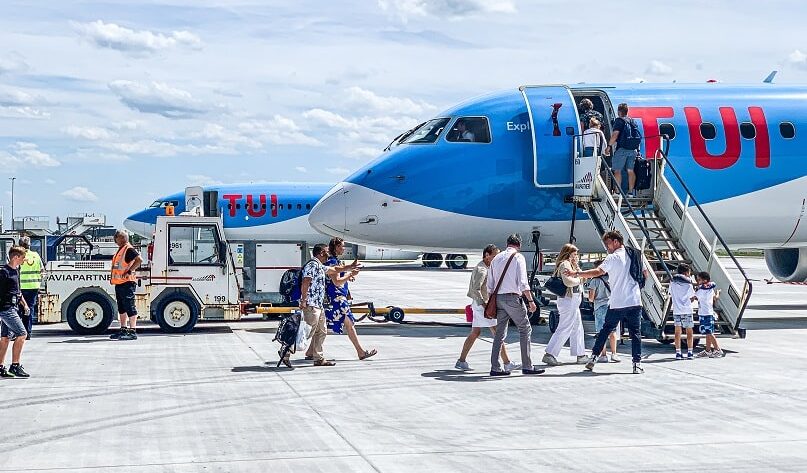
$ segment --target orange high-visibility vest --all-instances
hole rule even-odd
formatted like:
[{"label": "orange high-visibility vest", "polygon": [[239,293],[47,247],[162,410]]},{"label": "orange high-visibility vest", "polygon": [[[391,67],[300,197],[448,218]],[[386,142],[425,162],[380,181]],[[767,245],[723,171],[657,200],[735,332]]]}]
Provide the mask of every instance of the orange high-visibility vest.
[{"label": "orange high-visibility vest", "polygon": [[125,262],[125,256],[128,249],[133,248],[131,244],[128,243],[120,248],[113,258],[112,261],[111,284],[116,285],[123,284],[129,282],[136,282],[138,278],[133,274],[125,274],[129,267]]}]

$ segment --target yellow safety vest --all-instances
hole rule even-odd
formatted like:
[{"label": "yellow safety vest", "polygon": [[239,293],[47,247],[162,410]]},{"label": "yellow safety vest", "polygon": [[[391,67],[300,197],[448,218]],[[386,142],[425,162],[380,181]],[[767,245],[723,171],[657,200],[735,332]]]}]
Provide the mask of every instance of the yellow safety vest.
[{"label": "yellow safety vest", "polygon": [[20,267],[19,277],[20,283],[20,289],[25,290],[37,290],[40,288],[42,279],[42,262],[40,256],[36,251],[28,250],[26,253],[25,258]]}]

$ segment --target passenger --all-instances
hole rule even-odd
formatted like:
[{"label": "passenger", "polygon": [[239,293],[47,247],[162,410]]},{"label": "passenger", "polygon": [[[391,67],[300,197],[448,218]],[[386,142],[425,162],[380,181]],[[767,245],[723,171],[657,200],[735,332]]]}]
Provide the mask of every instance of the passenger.
[{"label": "passenger", "polygon": [[678,265],[676,272],[672,279],[670,286],[670,290],[673,308],[673,313],[675,336],[674,340],[676,353],[675,357],[678,361],[683,359],[681,351],[681,341],[682,329],[686,329],[687,344],[688,350],[687,359],[693,359],[694,335],[693,329],[694,325],[692,300],[694,300],[695,294],[691,277],[691,270],[688,264],[683,263]]},{"label": "passenger", "polygon": [[[351,296],[348,285],[348,281],[354,281],[355,272],[332,272],[326,284],[326,292],[331,303],[329,307],[324,310],[329,325],[334,333],[341,334],[347,332],[348,337],[356,350],[359,359],[364,360],[377,354],[377,350],[373,349],[369,351],[363,349],[358,339],[355,327],[355,319],[350,307]],[[340,238],[333,238],[329,243],[329,257],[325,264],[330,267],[335,267],[342,264],[338,257],[343,255],[345,250],[344,240]]]},{"label": "passenger", "polygon": [[[588,295],[588,299],[594,306],[594,313],[595,327],[596,333],[600,331],[604,325],[605,319],[608,309],[609,301],[611,290],[607,274],[592,278],[587,282]],[[610,362],[620,362],[621,360],[617,352],[617,334],[619,331],[618,325],[608,338],[611,351]],[[597,362],[606,364],[609,360],[604,346]],[[595,267],[600,266],[604,261],[600,260],[595,262]]]},{"label": "passenger", "polygon": [[585,368],[589,371],[593,369],[605,345],[606,340],[621,321],[626,326],[630,334],[633,366],[633,373],[640,374],[644,372],[641,363],[641,323],[642,313],[641,290],[639,285],[630,274],[630,258],[624,246],[624,239],[619,231],[609,231],[602,238],[609,254],[599,267],[585,271],[567,271],[566,274],[574,277],[591,278],[608,273],[612,291],[609,303],[609,308],[603,327],[598,333],[591,355]]},{"label": "passenger", "polygon": [[595,110],[593,103],[590,99],[585,98],[580,101],[578,108],[580,113],[581,125],[581,130],[585,131],[590,128],[590,120],[594,118],[601,122],[603,121],[603,117],[601,113]]},{"label": "passenger", "polygon": [[583,147],[583,157],[590,157],[595,155],[595,149],[597,155],[601,156],[604,154],[606,146],[606,139],[604,134],[601,129],[601,122],[595,118],[591,118],[589,128],[584,131],[582,139]]},{"label": "passenger", "polygon": [[[483,251],[483,260],[473,269],[467,296],[473,300],[471,304],[473,313],[472,330],[465,340],[460,357],[455,364],[455,368],[461,370],[471,370],[466,358],[475,341],[480,336],[482,327],[488,327],[495,338],[497,320],[484,318],[484,309],[488,301],[487,278],[489,267],[493,258],[501,252],[496,246],[491,244],[486,246]],[[520,364],[511,362],[507,354],[505,346],[503,343],[500,351],[505,371],[511,371],[521,368]]]},{"label": "passenger", "polygon": [[698,353],[697,357],[701,357],[719,358],[725,355],[718,345],[717,339],[714,335],[714,302],[718,300],[720,295],[720,290],[715,288],[715,283],[711,282],[710,274],[707,272],[699,272],[696,276],[698,287],[693,300],[697,298],[698,302],[699,330],[701,334],[706,335],[706,346],[704,350]]},{"label": "passenger", "polygon": [[112,259],[110,282],[114,287],[120,323],[120,330],[110,336],[110,339],[119,340],[134,340],[138,338],[136,332],[137,311],[135,301],[135,292],[137,285],[137,278],[134,272],[141,266],[142,258],[129,242],[128,234],[118,229],[114,236],[114,241],[120,247]]},{"label": "passenger", "polygon": [[582,280],[569,274],[580,271],[578,259],[578,250],[573,244],[564,244],[557,258],[555,274],[561,276],[567,288],[565,296],[557,298],[557,306],[559,313],[559,323],[548,343],[542,361],[551,366],[561,365],[557,358],[566,342],[570,340],[570,351],[572,356],[576,358],[576,363],[582,363],[587,361],[582,321],[579,307],[582,299]]},{"label": "passenger", "polygon": [[38,253],[30,249],[30,237],[24,236],[19,239],[19,245],[26,249],[26,253],[25,258],[19,270],[20,284],[22,295],[29,309],[28,314],[22,314],[22,318],[25,324],[28,334],[26,339],[30,341],[33,322],[37,315],[38,297],[44,271],[41,259]]},{"label": "passenger", "polygon": [[[7,264],[0,268],[0,378],[28,378],[29,374],[25,372],[20,363],[22,350],[26,340],[27,332],[19,314],[19,309],[24,313],[29,313],[29,308],[21,294],[18,269],[25,258],[26,249],[20,246],[12,246],[9,251]],[[12,363],[7,371],[4,365],[5,357],[10,342],[13,342],[12,349]]]},{"label": "passenger", "polygon": [[636,177],[634,171],[634,166],[637,154],[637,150],[625,146],[624,139],[628,134],[626,127],[630,126],[635,127],[633,119],[628,116],[629,107],[625,102],[618,105],[618,116],[614,121],[611,135],[609,143],[609,149],[616,147],[612,157],[612,169],[614,173],[616,187],[621,188],[622,178],[622,172],[627,170],[628,180],[628,192],[632,193],[634,189]]},{"label": "passenger", "polygon": [[[323,244],[316,244],[312,252],[313,258],[303,267],[302,274],[300,307],[303,311],[303,320],[313,329],[309,335],[310,343],[305,358],[314,360],[314,366],[332,366],[336,364],[331,360],[325,360],[323,353],[323,344],[327,334],[326,320],[323,308],[326,288],[326,277],[349,270],[351,276],[358,274],[358,267],[356,263],[346,266],[327,267],[323,264],[328,260],[328,247]],[[291,367],[288,356],[282,360],[286,366]]]},{"label": "passenger", "polygon": [[457,131],[458,132],[457,137],[457,141],[470,142],[475,142],[475,137],[474,133],[468,130],[464,121],[463,120],[459,120],[456,125]]},{"label": "passenger", "polygon": [[[533,365],[530,357],[531,345],[531,327],[525,302],[528,302],[530,314],[537,310],[528,281],[526,270],[526,261],[520,253],[521,243],[521,237],[517,234],[512,234],[507,239],[507,249],[499,254],[491,261],[486,284],[488,294],[496,293],[497,323],[491,355],[491,376],[508,376],[511,372],[503,370],[499,360],[502,343],[507,334],[507,328],[511,318],[517,326],[519,331],[522,365],[522,374],[529,375],[540,374],[546,371]],[[512,263],[508,267],[508,261]]]}]

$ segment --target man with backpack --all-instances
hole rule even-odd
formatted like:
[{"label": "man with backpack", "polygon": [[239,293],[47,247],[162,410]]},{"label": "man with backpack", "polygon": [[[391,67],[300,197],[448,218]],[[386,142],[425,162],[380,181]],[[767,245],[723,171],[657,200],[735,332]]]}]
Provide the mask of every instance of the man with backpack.
[{"label": "man with backpack", "polygon": [[627,171],[628,179],[628,193],[633,193],[636,182],[636,176],[634,170],[637,154],[642,141],[642,135],[634,119],[628,116],[628,106],[625,102],[618,105],[618,117],[613,121],[612,131],[609,142],[609,148],[616,147],[612,157],[612,169],[614,173],[617,188],[621,187],[623,171]]},{"label": "man with backpack", "polygon": [[608,310],[603,327],[599,332],[592,350],[592,354],[585,368],[592,371],[605,345],[607,338],[620,322],[628,329],[631,340],[633,374],[640,374],[644,372],[641,363],[641,326],[642,312],[641,289],[644,285],[646,273],[642,268],[642,253],[636,249],[625,247],[623,237],[619,231],[609,231],[601,238],[609,254],[599,267],[586,271],[564,272],[573,277],[592,278],[608,274],[611,291]]}]

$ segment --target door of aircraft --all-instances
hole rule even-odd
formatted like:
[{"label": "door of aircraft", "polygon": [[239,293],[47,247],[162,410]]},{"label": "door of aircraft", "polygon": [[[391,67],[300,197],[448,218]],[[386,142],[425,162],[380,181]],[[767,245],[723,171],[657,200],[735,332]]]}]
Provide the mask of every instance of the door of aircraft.
[{"label": "door of aircraft", "polygon": [[534,185],[539,188],[549,188],[572,187],[572,172],[574,145],[574,136],[580,133],[579,126],[579,119],[572,94],[568,87],[561,85],[556,86],[524,86],[519,87],[527,106],[533,138]]}]

